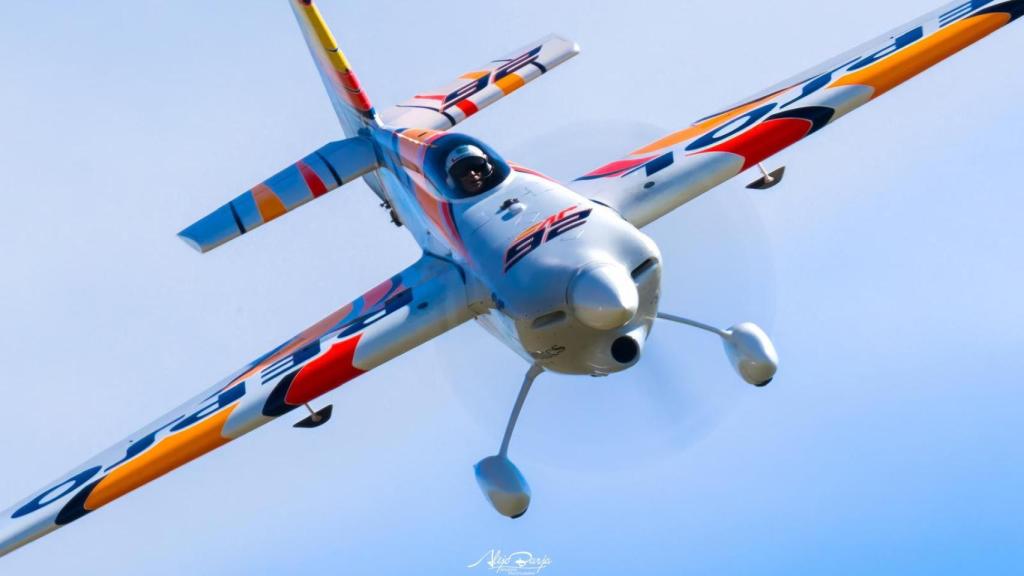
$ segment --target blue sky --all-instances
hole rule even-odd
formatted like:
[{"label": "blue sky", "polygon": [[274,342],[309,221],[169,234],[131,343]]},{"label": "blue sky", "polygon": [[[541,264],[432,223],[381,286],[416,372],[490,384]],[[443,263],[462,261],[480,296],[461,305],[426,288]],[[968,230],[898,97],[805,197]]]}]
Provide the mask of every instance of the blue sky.
[{"label": "blue sky", "polygon": [[[552,558],[547,574],[883,574],[1006,573],[1024,561],[1024,455],[1017,376],[1024,335],[1020,183],[1024,27],[1013,25],[771,161],[789,166],[784,184],[768,192],[747,192],[745,174],[647,228],[666,257],[662,309],[723,325],[750,319],[768,328],[783,360],[773,385],[757,391],[733,376],[715,340],[673,325],[656,327],[641,366],[601,381],[543,375],[528,401],[510,452],[535,490],[530,512],[515,522],[494,514],[477,490],[470,466],[496,449],[525,364],[470,323],[330,394],[335,420],[315,432],[295,431],[286,417],[1,560],[3,574],[277,574],[324,567],[331,574],[475,574],[465,567],[491,549],[532,551]],[[211,254],[197,256],[174,236],[184,225],[341,133],[285,2],[98,2],[80,6],[59,2],[7,3],[1,9],[0,174],[8,214],[0,233],[6,264],[0,285],[6,416],[0,420],[0,508],[18,500],[412,262],[418,249],[408,234],[391,226],[370,190],[356,183]],[[517,160],[565,180],[936,7],[937,0],[837,2],[659,2],[610,5],[525,1],[507,4],[394,2],[356,3],[321,0],[322,9],[377,107],[384,107],[554,30],[579,41],[584,53],[555,72],[460,126]]]}]

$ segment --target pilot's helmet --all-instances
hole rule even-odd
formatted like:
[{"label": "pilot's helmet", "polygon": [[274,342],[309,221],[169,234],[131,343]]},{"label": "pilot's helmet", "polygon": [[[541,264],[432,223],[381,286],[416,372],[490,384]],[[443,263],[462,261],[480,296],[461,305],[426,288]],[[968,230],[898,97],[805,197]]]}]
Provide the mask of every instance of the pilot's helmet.
[{"label": "pilot's helmet", "polygon": [[446,170],[454,183],[459,183],[471,172],[480,172],[485,179],[491,176],[493,172],[493,167],[487,155],[479,147],[469,144],[456,147],[450,152],[446,160]]}]

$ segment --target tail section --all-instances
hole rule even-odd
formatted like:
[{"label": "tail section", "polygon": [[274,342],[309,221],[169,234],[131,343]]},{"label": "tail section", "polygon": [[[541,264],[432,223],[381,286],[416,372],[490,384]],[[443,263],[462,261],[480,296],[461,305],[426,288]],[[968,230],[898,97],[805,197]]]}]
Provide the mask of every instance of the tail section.
[{"label": "tail section", "polygon": [[577,54],[580,48],[573,42],[558,36],[550,35],[504,57],[490,62],[437,89],[418,94],[408,101],[385,110],[386,127],[372,105],[313,0],[289,0],[325,87],[347,138],[327,144],[196,221],[179,233],[179,237],[199,252],[207,252],[277,218],[326,193],[360,177],[385,202],[390,200],[378,173],[381,163],[375,132],[390,135],[392,127],[446,130],[535,79]]},{"label": "tail section", "polygon": [[327,144],[197,221],[179,233],[179,237],[200,252],[207,252],[347,183],[374,170],[379,167],[373,144],[368,138],[355,137]]},{"label": "tail section", "polygon": [[362,89],[358,80],[345,56],[339,48],[335,39],[312,0],[289,0],[326,89],[346,135],[352,137],[368,126],[380,126],[380,121],[367,95]]},{"label": "tail section", "polygon": [[396,127],[447,130],[578,54],[580,49],[574,41],[555,35],[549,35],[495,60],[489,62],[474,70],[466,72],[447,84],[418,94],[408,100],[383,111],[382,118],[387,125]]}]

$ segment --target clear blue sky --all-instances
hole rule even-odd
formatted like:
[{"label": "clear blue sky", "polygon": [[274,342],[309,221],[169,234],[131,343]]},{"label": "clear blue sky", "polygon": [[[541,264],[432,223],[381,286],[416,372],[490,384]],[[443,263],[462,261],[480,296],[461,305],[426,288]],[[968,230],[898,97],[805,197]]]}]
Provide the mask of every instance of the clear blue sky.
[{"label": "clear blue sky", "polygon": [[[470,323],[331,394],[335,420],[317,431],[295,431],[288,416],[5,558],[2,574],[278,574],[323,568],[329,574],[476,574],[464,567],[491,549],[549,555],[548,575],[675,574],[1006,574],[1024,564],[1024,451],[1018,375],[1024,342],[1021,175],[1024,25],[1015,24],[771,161],[789,166],[785,183],[769,192],[745,191],[746,174],[649,227],[665,256],[663,309],[723,325],[753,319],[772,333],[784,363],[775,384],[755,391],[732,374],[716,341],[677,326],[657,326],[640,367],[603,380],[543,376],[528,401],[511,452],[535,489],[530,513],[514,522],[494,514],[476,488],[471,465],[496,449],[525,364]],[[285,1],[6,2],[0,10],[0,184],[5,192],[4,267],[0,289],[5,411],[0,423],[0,508],[29,494],[413,261],[418,249],[405,231],[393,228],[370,190],[356,183],[209,255],[197,256],[174,236],[181,227],[341,133]],[[518,161],[566,179],[934,8],[942,0],[610,3],[320,2],[376,106],[385,107],[554,30],[582,45],[580,57],[461,126]]]}]

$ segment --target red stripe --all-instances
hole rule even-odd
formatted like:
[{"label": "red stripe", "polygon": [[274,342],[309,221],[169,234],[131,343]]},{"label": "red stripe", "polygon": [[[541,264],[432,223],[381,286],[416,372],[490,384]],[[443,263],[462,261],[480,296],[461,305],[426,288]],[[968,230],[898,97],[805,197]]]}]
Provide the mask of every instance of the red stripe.
[{"label": "red stripe", "polygon": [[468,118],[480,110],[471,100],[465,99],[460,101],[455,104],[464,114]]},{"label": "red stripe", "polygon": [[457,230],[447,203],[442,203],[439,208],[440,211],[453,239],[457,240],[459,239]]},{"label": "red stripe", "polygon": [[361,112],[366,112],[370,110],[372,106],[365,92],[362,91],[359,81],[353,72],[348,72],[339,74],[340,81],[345,90],[344,95],[349,104]]},{"label": "red stripe", "polygon": [[451,212],[450,204],[443,202],[439,204],[438,210],[445,225],[446,230],[443,231],[447,237],[452,248],[465,257],[467,254]]},{"label": "red stripe", "polygon": [[711,152],[729,152],[743,157],[745,162],[743,170],[747,169],[807,136],[813,126],[812,122],[802,119],[784,118],[767,121],[744,133],[715,147],[699,152],[699,154]]},{"label": "red stripe", "polygon": [[297,406],[308,402],[366,372],[353,366],[355,350],[362,335],[360,334],[349,339],[335,344],[323,355],[311,361],[301,369],[294,379],[285,397],[285,402],[290,405]]},{"label": "red stripe", "polygon": [[584,178],[590,178],[610,176],[624,172],[643,164],[654,158],[656,156],[650,156],[639,159],[623,160],[613,162],[599,168],[585,175]]},{"label": "red stripe", "polygon": [[299,161],[296,165],[314,198],[316,198],[324,194],[328,191],[327,187],[315,172],[315,171],[303,162]]}]

